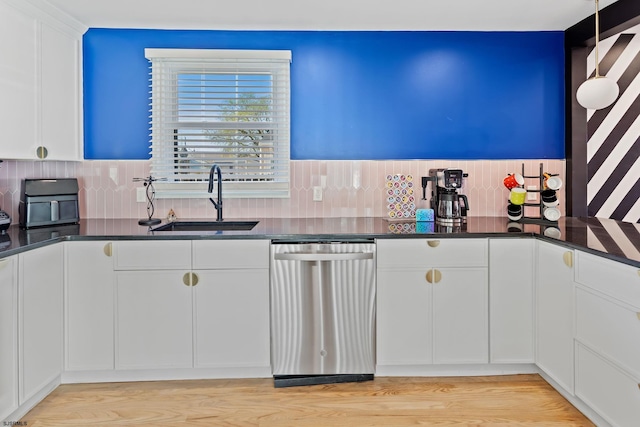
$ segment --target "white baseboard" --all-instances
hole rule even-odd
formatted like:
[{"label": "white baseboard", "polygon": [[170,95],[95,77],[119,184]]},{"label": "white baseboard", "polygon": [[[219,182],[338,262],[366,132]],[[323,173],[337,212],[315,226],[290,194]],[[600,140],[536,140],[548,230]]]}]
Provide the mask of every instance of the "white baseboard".
[{"label": "white baseboard", "polygon": [[589,406],[580,399],[567,391],[548,375],[545,372],[538,368],[538,372],[542,378],[546,381],[559,393],[566,399],[584,415],[592,421],[597,427],[611,427],[611,424],[599,415]]},{"label": "white baseboard", "polygon": [[62,374],[62,384],[68,384],[79,383],[112,382],[154,381],[169,380],[186,380],[209,379],[256,378],[272,378],[271,367],[251,367],[233,368],[165,369],[133,370],[71,371],[67,371]]},{"label": "white baseboard", "polygon": [[[58,376],[27,400],[21,405],[3,421],[3,425],[13,425],[12,422],[17,422],[39,403],[61,384],[61,376]],[[27,425],[31,425],[30,420],[26,419]]]},{"label": "white baseboard", "polygon": [[375,376],[424,376],[428,377],[447,376],[480,376],[501,375],[530,374],[539,372],[534,363],[527,363],[525,364],[485,364],[463,365],[377,365]]}]

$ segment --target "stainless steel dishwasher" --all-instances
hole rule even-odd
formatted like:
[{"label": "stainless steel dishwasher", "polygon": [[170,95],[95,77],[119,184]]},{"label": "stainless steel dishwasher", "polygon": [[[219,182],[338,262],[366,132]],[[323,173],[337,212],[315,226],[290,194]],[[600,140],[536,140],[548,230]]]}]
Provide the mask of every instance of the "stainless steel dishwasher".
[{"label": "stainless steel dishwasher", "polygon": [[366,240],[356,242],[302,243],[274,242],[271,247],[271,338],[272,370],[276,387],[372,380],[375,367],[375,242]]}]

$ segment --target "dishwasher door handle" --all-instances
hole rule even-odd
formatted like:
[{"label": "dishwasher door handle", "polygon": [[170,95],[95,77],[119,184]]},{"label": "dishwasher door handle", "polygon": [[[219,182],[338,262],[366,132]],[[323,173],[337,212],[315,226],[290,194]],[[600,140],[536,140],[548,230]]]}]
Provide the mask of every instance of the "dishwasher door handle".
[{"label": "dishwasher door handle", "polygon": [[277,260],[304,261],[314,262],[315,261],[336,261],[359,260],[373,259],[374,255],[372,252],[360,252],[338,253],[310,253],[299,252],[295,253],[278,253],[274,254],[274,259]]}]

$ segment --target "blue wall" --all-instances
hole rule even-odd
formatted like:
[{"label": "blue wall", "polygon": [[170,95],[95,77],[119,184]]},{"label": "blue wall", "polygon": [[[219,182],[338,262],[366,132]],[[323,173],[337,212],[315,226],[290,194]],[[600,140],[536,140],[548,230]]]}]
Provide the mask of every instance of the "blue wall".
[{"label": "blue wall", "polygon": [[84,94],[85,158],[90,159],[149,159],[149,65],[144,56],[144,48],[288,49],[292,51],[291,80],[291,159],[527,159],[564,158],[564,56],[562,32],[385,32],[202,31],[91,29],[84,35]]}]

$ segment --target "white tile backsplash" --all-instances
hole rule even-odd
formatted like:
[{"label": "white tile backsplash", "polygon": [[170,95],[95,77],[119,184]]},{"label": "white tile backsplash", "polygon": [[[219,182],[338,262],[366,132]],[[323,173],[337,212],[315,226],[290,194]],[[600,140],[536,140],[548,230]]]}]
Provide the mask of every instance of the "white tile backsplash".
[{"label": "white tile backsplash", "polygon": [[[305,160],[291,162],[291,199],[225,199],[225,218],[314,217],[378,217],[387,215],[386,202],[385,178],[387,174],[401,173],[414,175],[416,199],[421,208],[421,194],[420,177],[428,175],[428,169],[440,167],[459,167],[469,173],[465,191],[469,198],[471,216],[505,216],[508,194],[501,181],[508,173],[521,172],[523,162],[527,176],[538,174],[540,162],[544,163],[546,172],[558,173],[565,182],[565,160],[500,160],[448,161],[444,160],[380,161],[361,160],[346,161]],[[106,161],[56,162],[6,161],[0,164],[0,207],[11,215],[17,223],[21,180],[25,178],[60,178],[77,177],[80,185],[81,218],[142,218],[146,216],[146,204],[136,202],[136,191],[142,184],[133,182],[133,177],[145,177],[149,175],[149,161]],[[156,199],[155,217],[164,218],[170,209],[174,210],[179,218],[214,218],[215,211],[207,199]],[[313,202],[313,186],[323,186],[323,202]],[[561,210],[564,214],[564,187],[558,193]],[[529,180],[527,184],[538,185],[537,180]]]}]

